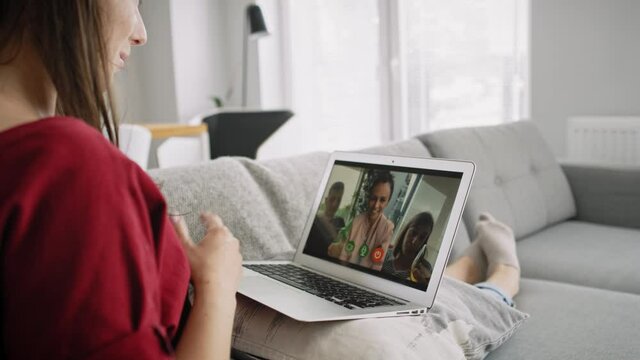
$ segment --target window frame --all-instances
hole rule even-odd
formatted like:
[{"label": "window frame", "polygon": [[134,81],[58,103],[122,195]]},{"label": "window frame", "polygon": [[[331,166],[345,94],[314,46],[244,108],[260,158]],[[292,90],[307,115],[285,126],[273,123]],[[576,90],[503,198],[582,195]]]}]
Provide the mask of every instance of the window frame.
[{"label": "window frame", "polygon": [[[401,20],[402,10],[402,0],[378,0],[379,26],[379,39],[380,43],[378,58],[379,63],[380,101],[379,107],[381,136],[381,143],[404,140],[423,132],[423,124],[412,121],[409,117],[408,85],[404,81],[407,77],[407,61],[404,57]],[[506,122],[530,118],[531,98],[530,64],[531,60],[531,0],[518,0],[515,30],[519,32],[526,32],[516,34],[517,40],[524,42],[520,45],[525,54],[525,58],[516,63],[517,68],[514,73],[521,74],[522,80],[521,88],[517,94],[511,93],[512,97],[519,96],[519,110],[513,109],[513,119],[502,119]],[[269,2],[271,6],[276,6],[278,13],[277,19],[278,23],[277,27],[283,31],[278,36],[278,43],[281,68],[282,73],[278,78],[281,83],[274,85],[273,89],[281,92],[282,106],[292,108],[292,90],[291,31],[289,19],[291,13],[289,2],[294,0],[258,0],[258,4]]]}]

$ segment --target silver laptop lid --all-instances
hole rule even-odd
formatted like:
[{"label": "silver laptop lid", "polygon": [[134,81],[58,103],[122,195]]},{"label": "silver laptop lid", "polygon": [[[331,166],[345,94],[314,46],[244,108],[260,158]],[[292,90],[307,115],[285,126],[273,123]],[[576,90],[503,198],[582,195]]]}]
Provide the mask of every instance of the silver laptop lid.
[{"label": "silver laptop lid", "polygon": [[298,263],[363,286],[429,307],[432,306],[453,242],[476,166],[472,162],[424,158],[415,158],[336,152],[330,158],[314,203],[294,259]]}]

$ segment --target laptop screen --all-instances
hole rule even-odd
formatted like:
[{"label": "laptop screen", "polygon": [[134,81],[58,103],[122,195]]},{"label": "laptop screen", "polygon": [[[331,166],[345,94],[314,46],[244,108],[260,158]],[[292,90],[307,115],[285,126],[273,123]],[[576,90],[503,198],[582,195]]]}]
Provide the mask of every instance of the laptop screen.
[{"label": "laptop screen", "polygon": [[421,169],[340,161],[336,161],[332,168],[303,251],[304,254],[352,268],[421,290],[426,290],[431,277],[431,273],[441,247],[443,237],[462,178],[462,172]]}]

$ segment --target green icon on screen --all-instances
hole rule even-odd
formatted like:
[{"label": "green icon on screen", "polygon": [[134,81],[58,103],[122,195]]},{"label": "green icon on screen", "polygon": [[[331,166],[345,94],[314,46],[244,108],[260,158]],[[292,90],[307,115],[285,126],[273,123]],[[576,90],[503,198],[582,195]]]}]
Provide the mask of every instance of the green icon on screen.
[{"label": "green icon on screen", "polygon": [[365,244],[363,244],[360,248],[359,252],[359,256],[362,257],[366,257],[369,253],[369,247]]},{"label": "green icon on screen", "polygon": [[348,254],[352,253],[355,247],[355,245],[354,241],[351,240],[350,242],[349,240],[345,246],[345,250]]}]

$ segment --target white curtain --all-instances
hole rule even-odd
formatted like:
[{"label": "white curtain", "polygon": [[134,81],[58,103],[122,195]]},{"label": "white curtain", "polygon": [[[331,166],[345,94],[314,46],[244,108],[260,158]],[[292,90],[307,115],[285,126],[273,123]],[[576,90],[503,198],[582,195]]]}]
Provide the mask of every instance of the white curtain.
[{"label": "white curtain", "polygon": [[259,158],[276,157],[318,150],[350,150],[375,145],[388,140],[400,140],[420,133],[444,128],[498,123],[520,119],[528,116],[528,59],[529,13],[528,0],[264,0],[258,2],[276,23],[273,27],[279,32],[260,44],[260,76],[263,98],[262,107],[287,107],[297,114],[260,148]]},{"label": "white curtain", "polygon": [[465,126],[486,125],[521,119],[528,115],[528,2],[521,0],[449,0],[445,2],[436,0],[399,0],[399,57],[402,71],[399,72],[403,95],[399,113],[406,125],[406,136],[438,129]]},{"label": "white curtain", "polygon": [[[288,43],[283,48],[283,55],[288,57],[285,68],[285,105],[292,109],[296,115],[276,133],[260,150],[260,158],[274,157],[319,150],[329,151],[358,149],[380,143],[381,122],[380,115],[380,84],[378,76],[379,54],[379,36],[377,0],[293,0],[280,2],[285,8],[282,28],[287,32]],[[262,104],[267,107],[273,107],[278,104]],[[270,69],[260,68],[261,73]]]}]

